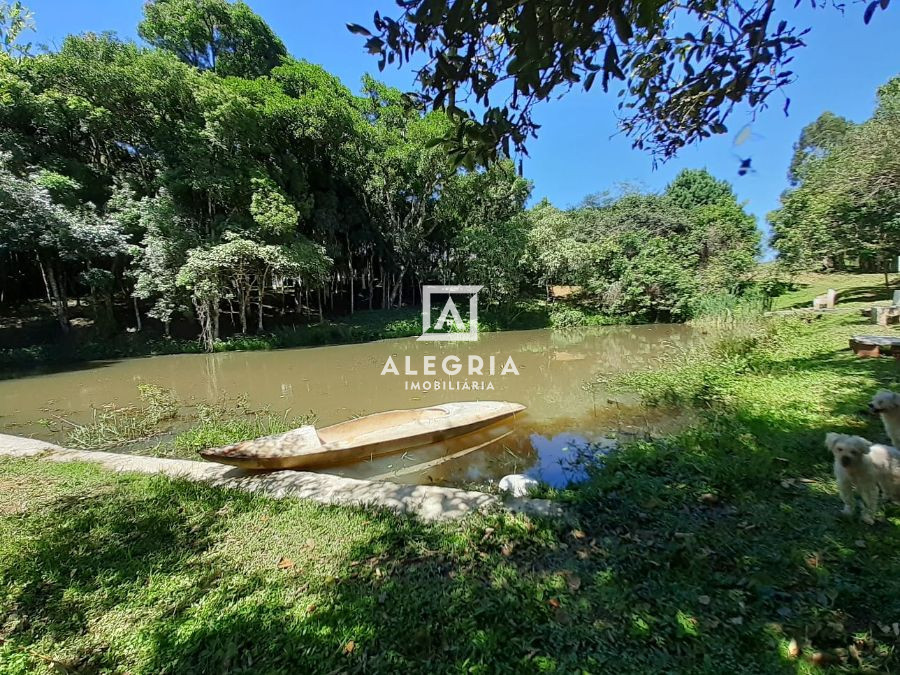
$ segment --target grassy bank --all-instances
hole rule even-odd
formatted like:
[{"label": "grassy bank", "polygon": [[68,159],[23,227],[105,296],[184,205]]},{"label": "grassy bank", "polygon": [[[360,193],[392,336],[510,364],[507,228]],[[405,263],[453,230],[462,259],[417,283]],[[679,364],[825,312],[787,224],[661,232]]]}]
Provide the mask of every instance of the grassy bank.
[{"label": "grassy bank", "polygon": [[[842,273],[826,274],[807,272],[798,274],[792,280],[792,288],[785,293],[774,299],[773,306],[775,310],[810,308],[815,297],[824,294],[832,288],[838,291],[838,307],[863,307],[875,304],[889,304],[891,293],[886,290],[884,274],[858,274]],[[900,275],[890,274],[889,279],[890,287],[894,289],[900,288]]]},{"label": "grassy bank", "polygon": [[211,403],[186,404],[170,391],[153,385],[143,384],[138,386],[139,404],[122,407],[110,403],[94,409],[92,418],[81,424],[62,418],[44,421],[49,431],[67,448],[116,451],[161,457],[195,459],[200,450],[285,432],[316,421],[314,414],[293,415],[289,413],[276,414],[266,407],[260,409],[249,406],[245,398],[224,398]]},{"label": "grassy bank", "polygon": [[[286,327],[258,335],[238,335],[220,340],[215,345],[215,351],[250,351],[356,343],[414,336],[421,334],[421,308],[408,307],[394,310],[365,310],[346,317],[326,320],[316,324]],[[204,350],[198,340],[169,339],[147,334],[129,333],[106,339],[97,338],[0,350],[0,377],[12,377],[30,369],[59,366],[84,361],[182,353],[199,353]],[[479,329],[484,332],[624,323],[624,319],[612,317],[575,305],[532,300],[521,300],[505,310],[489,310],[480,316]]]},{"label": "grassy bank", "polygon": [[119,670],[137,673],[235,670],[275,672],[559,672],[813,672],[825,667],[848,672],[887,672],[899,669],[900,584],[895,555],[900,546],[900,510],[893,505],[873,528],[842,518],[823,437],[828,430],[854,431],[882,441],[881,425],[861,412],[878,386],[900,387],[900,369],[894,360],[858,360],[846,350],[847,337],[861,328],[858,317],[839,315],[817,320],[778,320],[708,352],[687,354],[658,373],[636,377],[626,384],[656,398],[698,406],[701,423],[676,437],[628,446],[582,487],[559,495],[572,508],[569,522],[533,522],[510,516],[490,516],[447,525],[426,525],[388,514],[273,501],[176,481],[103,473],[92,467],[5,460],[0,463],[0,666],[6,672]]}]

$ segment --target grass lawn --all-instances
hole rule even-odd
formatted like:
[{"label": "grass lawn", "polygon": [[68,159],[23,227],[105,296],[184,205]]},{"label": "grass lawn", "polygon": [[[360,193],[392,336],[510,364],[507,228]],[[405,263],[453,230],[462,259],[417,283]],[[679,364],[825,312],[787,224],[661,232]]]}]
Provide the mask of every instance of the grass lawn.
[{"label": "grass lawn", "polygon": [[[838,307],[864,307],[876,304],[890,304],[891,293],[886,290],[884,274],[853,274],[845,273],[823,274],[807,272],[796,275],[793,280],[797,288],[774,299],[773,310],[804,308],[811,308],[813,299],[817,296],[823,295],[830,287],[838,291]],[[891,274],[889,278],[892,289],[900,289],[900,274]]]},{"label": "grass lawn", "polygon": [[434,526],[384,513],[272,500],[168,479],[109,474],[90,466],[0,460],[0,671],[7,672],[549,672],[816,672],[823,668],[852,672],[900,671],[900,507],[891,504],[875,527],[843,519],[823,438],[826,430],[851,431],[884,441],[879,422],[862,414],[868,397],[881,385],[900,389],[900,364],[891,359],[855,359],[847,349],[847,336],[862,329],[861,318],[842,313],[819,319],[774,319],[751,336],[724,341],[709,354],[693,354],[660,373],[634,378],[629,384],[648,394],[699,406],[700,423],[675,437],[628,446],[581,488],[557,495],[570,504],[570,520],[542,522],[501,514]]}]

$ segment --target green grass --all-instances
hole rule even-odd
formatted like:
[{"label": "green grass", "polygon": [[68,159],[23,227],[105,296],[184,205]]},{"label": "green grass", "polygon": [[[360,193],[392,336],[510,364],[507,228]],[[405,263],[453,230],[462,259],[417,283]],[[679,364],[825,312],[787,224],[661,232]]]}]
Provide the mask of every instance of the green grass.
[{"label": "green grass", "polygon": [[171,443],[165,443],[151,449],[151,454],[158,456],[197,459],[197,453],[202,450],[215,447],[220,447],[243,441],[281,433],[315,422],[315,418],[312,414],[300,416],[292,416],[287,413],[277,415],[267,410],[254,411],[246,410],[237,416],[227,408],[219,406],[202,406],[199,411],[199,417],[192,425],[177,434]]},{"label": "green grass", "polygon": [[[773,309],[778,310],[802,308],[811,308],[813,299],[817,296],[825,294],[829,287],[839,291],[837,307],[860,308],[878,303],[889,304],[891,293],[886,289],[884,274],[861,274],[839,273],[830,274],[810,273],[802,273],[793,278],[794,289],[774,299]],[[894,274],[889,276],[891,289],[900,289],[900,275]]]},{"label": "green grass", "polygon": [[581,488],[557,494],[571,512],[567,520],[544,522],[494,514],[436,526],[378,511],[323,507],[297,501],[279,501],[162,478],[108,474],[92,466],[0,460],[0,671],[9,672],[584,672],[812,673],[827,668],[840,672],[896,672],[900,667],[895,621],[900,621],[900,507],[890,504],[875,527],[843,519],[823,438],[827,430],[847,431],[884,441],[880,423],[862,413],[872,392],[882,386],[900,389],[900,369],[893,359],[856,359],[847,348],[847,336],[860,331],[862,318],[844,314],[818,319],[774,320],[746,335],[666,363],[660,372],[630,379],[629,387],[698,408],[699,423],[674,437],[633,444],[618,453]]},{"label": "green grass", "polygon": [[831,427],[877,434],[877,425],[858,416],[868,388],[897,381],[893,363],[853,360],[838,349],[849,326],[846,319],[796,326],[754,371],[746,373],[700,427],[665,442],[635,445],[621,454],[584,489],[567,494],[577,521],[567,525],[498,517],[432,527],[389,515],[272,501],[189,484],[142,477],[114,477],[85,466],[52,466],[30,462],[4,462],[0,474],[5,492],[1,562],[6,618],[0,662],[9,669],[47,668],[54,661],[69,669],[118,668],[139,672],[240,669],[326,670],[337,669],[532,670],[611,669],[634,672],[658,669],[773,672],[810,669],[807,659],[787,660],[787,643],[796,637],[810,657],[816,650],[839,665],[852,643],[866,666],[880,671],[897,665],[893,636],[885,636],[877,624],[891,624],[900,609],[900,581],[893,578],[898,514],[873,529],[840,520],[821,435]]},{"label": "green grass", "polygon": [[[140,405],[121,407],[111,403],[94,408],[92,420],[83,424],[76,424],[64,418],[43,421],[51,431],[65,434],[64,446],[80,449],[124,451],[153,456],[197,459],[197,453],[204,449],[228,445],[242,441],[285,432],[315,422],[315,416],[311,413],[302,415],[276,414],[267,408],[255,409],[250,407],[245,397],[223,398],[215,402],[187,405],[168,390],[152,385],[138,385]],[[140,440],[141,446],[132,445]]]}]

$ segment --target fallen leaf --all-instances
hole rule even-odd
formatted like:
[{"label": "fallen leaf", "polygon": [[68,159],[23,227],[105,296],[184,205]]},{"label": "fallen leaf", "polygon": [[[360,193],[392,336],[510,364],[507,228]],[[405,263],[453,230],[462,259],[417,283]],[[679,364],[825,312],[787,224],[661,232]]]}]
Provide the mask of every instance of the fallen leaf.
[{"label": "fallen leaf", "polygon": [[849,646],[849,652],[854,659],[856,660],[859,665],[862,665],[862,661],[861,656],[858,649],[854,643]]},{"label": "fallen leaf", "polygon": [[344,654],[349,655],[354,651],[356,646],[354,641],[350,640],[345,645],[343,650]]},{"label": "fallen leaf", "polygon": [[548,601],[548,606],[549,604],[552,608],[557,609],[560,607],[560,603],[558,599],[556,598],[550,598]]},{"label": "fallen leaf", "polygon": [[506,557],[510,556],[513,552],[514,548],[514,543],[506,543],[501,548],[501,554]]},{"label": "fallen leaf", "polygon": [[307,614],[312,614],[317,608],[317,604],[315,603],[311,603],[311,604],[307,606],[306,610]]},{"label": "fallen leaf", "polygon": [[482,543],[486,541],[495,532],[495,528],[491,527],[485,528],[485,532],[481,540]]},{"label": "fallen leaf", "polygon": [[577,539],[583,539],[586,537],[586,533],[580,529],[576,529],[572,531],[572,536]]},{"label": "fallen leaf", "polygon": [[791,659],[795,659],[799,656],[800,652],[800,648],[798,643],[796,639],[792,638],[788,646],[788,655]]},{"label": "fallen leaf", "polygon": [[285,557],[281,557],[277,564],[278,569],[282,569],[282,570],[294,568],[295,564],[293,560],[289,558]]},{"label": "fallen leaf", "polygon": [[699,500],[703,503],[711,505],[718,503],[719,499],[718,496],[713,493],[708,492],[700,495]]}]

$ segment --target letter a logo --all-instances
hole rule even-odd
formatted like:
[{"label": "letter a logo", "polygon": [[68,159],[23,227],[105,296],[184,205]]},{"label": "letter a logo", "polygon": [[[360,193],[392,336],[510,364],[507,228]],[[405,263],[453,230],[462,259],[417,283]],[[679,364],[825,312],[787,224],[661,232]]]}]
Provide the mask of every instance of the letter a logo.
[{"label": "letter a logo", "polygon": [[[451,285],[441,286],[424,285],[422,289],[422,333],[418,341],[476,341],[478,336],[477,294],[484,286],[468,285]],[[464,294],[469,296],[469,324],[468,331],[451,294]],[[431,294],[445,294],[449,296],[435,324],[431,324]],[[446,330],[449,324],[456,332],[434,332]]]},{"label": "letter a logo", "polygon": [[435,331],[443,329],[448,320],[448,315],[452,315],[453,323],[457,330],[461,331],[465,331],[466,327],[451,296],[447,300],[447,301],[434,326]]}]

